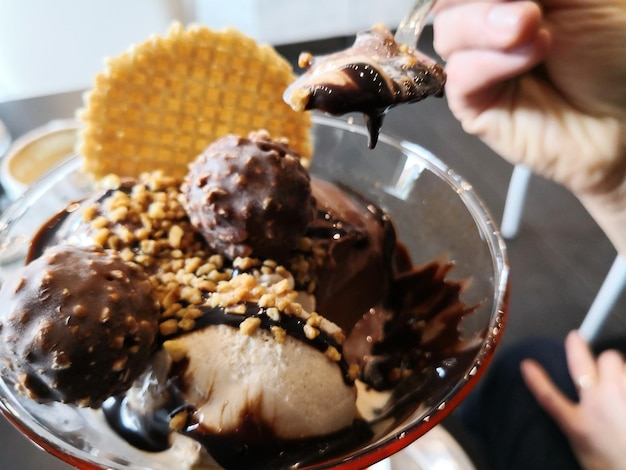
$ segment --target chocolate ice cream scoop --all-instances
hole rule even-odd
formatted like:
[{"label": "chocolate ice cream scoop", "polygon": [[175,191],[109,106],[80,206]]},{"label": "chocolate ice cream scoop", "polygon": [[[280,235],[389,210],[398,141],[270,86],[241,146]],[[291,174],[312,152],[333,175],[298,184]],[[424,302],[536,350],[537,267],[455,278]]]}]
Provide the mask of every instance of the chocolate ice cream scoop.
[{"label": "chocolate ice cream scoop", "polygon": [[14,380],[18,390],[40,401],[57,401],[84,406],[97,407],[107,398],[125,391],[144,370],[152,353],[156,338],[159,309],[151,294],[151,284],[145,273],[133,264],[125,262],[114,252],[97,248],[82,248],[69,245],[60,245],[48,249],[43,255],[19,270],[14,279],[6,282],[0,291],[0,364]]},{"label": "chocolate ice cream scoop", "polygon": [[348,49],[324,56],[315,57],[305,52],[300,55],[299,65],[308,70],[288,87],[284,94],[285,101],[294,109],[298,111],[316,109],[335,115],[340,115],[352,112],[360,112],[364,114],[370,136],[369,145],[372,149],[376,144],[384,116],[388,109],[399,104],[417,102],[431,95],[443,97],[445,80],[445,74],[442,67],[426,56],[401,44],[396,43],[392,34],[384,25],[376,25],[371,30],[358,33],[354,45]]},{"label": "chocolate ice cream scoop", "polygon": [[298,156],[282,142],[271,140],[266,132],[251,133],[247,138],[234,135],[229,135],[213,143],[190,166],[182,190],[191,221],[201,232],[211,247],[221,254],[231,259],[240,256],[250,256],[262,258],[283,258],[295,247],[314,216],[314,201],[311,195],[310,179]]},{"label": "chocolate ice cream scoop", "polygon": [[396,243],[395,229],[388,215],[381,209],[347,188],[341,188],[334,184],[312,177],[312,189],[316,202],[318,214],[307,231],[316,258],[314,264],[315,286],[314,290],[316,311],[328,318],[338,325],[348,334],[356,322],[372,307],[380,303],[385,297],[391,281]]}]

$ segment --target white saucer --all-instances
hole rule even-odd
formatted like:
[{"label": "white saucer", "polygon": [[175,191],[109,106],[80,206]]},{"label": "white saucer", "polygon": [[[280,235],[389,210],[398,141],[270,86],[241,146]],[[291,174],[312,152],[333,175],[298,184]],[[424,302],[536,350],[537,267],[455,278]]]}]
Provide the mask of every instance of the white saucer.
[{"label": "white saucer", "polygon": [[476,470],[475,466],[458,442],[442,426],[438,425],[404,449],[388,458],[372,466],[367,470],[429,470],[434,469],[457,470]]},{"label": "white saucer", "polygon": [[0,164],[0,182],[10,200],[16,199],[37,179],[73,152],[80,123],[72,119],[51,121],[44,125],[36,128],[17,138],[10,146]]}]

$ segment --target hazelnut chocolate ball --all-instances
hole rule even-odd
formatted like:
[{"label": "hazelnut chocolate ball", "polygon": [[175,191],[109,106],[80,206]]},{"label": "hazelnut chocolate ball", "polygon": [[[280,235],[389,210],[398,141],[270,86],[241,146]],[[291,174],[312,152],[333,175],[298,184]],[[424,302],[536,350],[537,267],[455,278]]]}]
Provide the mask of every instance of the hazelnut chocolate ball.
[{"label": "hazelnut chocolate ball", "polygon": [[39,401],[58,401],[83,406],[98,407],[107,398],[127,390],[135,379],[145,370],[154,347],[158,328],[159,307],[152,295],[151,282],[140,267],[124,261],[112,251],[94,247],[88,248],[65,245],[48,248],[44,254],[19,270],[13,279],[6,282],[0,291],[0,366],[14,381],[19,391]]},{"label": "hazelnut chocolate ball", "polygon": [[182,189],[186,207],[192,224],[197,227],[212,248],[228,258],[251,256],[261,258],[283,259],[298,243],[315,214],[315,203],[311,193],[310,178],[308,172],[301,164],[299,156],[282,142],[271,140],[266,131],[252,133],[246,138],[234,135],[225,136],[212,144],[191,164]]}]

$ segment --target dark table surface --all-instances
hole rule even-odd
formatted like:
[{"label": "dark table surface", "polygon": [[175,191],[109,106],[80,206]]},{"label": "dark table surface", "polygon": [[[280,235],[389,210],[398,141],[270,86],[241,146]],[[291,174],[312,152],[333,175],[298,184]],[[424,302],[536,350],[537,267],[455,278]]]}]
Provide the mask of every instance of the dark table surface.
[{"label": "dark table surface", "polygon": [[46,96],[37,97],[7,102],[0,102],[0,118],[4,123],[14,139],[34,128],[41,126],[55,119],[62,119],[73,118],[76,110],[82,105],[82,91],[69,91],[69,92]]}]

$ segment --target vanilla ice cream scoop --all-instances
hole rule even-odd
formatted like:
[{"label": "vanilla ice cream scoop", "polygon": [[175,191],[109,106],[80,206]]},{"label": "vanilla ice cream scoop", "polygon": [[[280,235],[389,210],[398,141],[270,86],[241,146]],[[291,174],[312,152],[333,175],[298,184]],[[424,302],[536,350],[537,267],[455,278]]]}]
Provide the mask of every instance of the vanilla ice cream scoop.
[{"label": "vanilla ice cream scoop", "polygon": [[345,451],[347,447],[371,438],[371,428],[360,418],[356,402],[355,371],[349,367],[341,352],[342,332],[337,326],[317,315],[301,311],[296,315],[273,312],[254,303],[246,303],[230,308],[203,306],[194,331],[174,335],[163,343],[163,353],[158,355],[148,372],[125,394],[105,403],[105,416],[112,427],[140,448],[152,451],[168,450],[173,439],[187,437],[197,441],[223,468],[282,468],[306,458],[315,457],[319,448],[326,453]]},{"label": "vanilla ice cream scoop", "polygon": [[174,365],[184,363],[184,371],[181,375],[185,400],[195,408],[188,425],[201,427],[203,434],[232,434],[243,428],[248,429],[248,442],[260,442],[266,439],[269,431],[273,439],[292,440],[325,435],[350,426],[357,415],[355,387],[346,381],[339,366],[322,352],[288,335],[279,343],[269,330],[258,328],[249,333],[243,333],[240,328],[222,324],[196,331],[165,343],[165,347],[175,359]]}]

